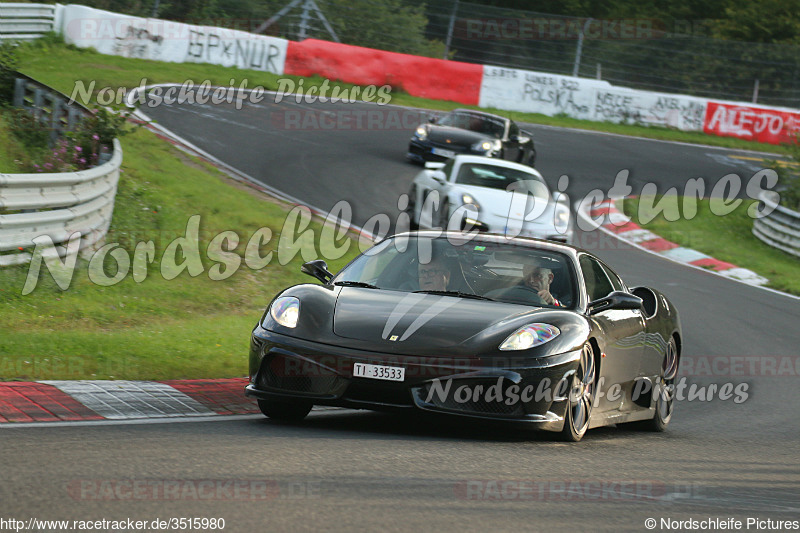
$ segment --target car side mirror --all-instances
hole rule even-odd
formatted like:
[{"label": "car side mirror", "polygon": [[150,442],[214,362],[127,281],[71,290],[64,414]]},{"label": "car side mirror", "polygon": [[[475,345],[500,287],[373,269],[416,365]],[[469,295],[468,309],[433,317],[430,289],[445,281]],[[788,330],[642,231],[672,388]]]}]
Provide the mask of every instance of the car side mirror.
[{"label": "car side mirror", "polygon": [[509,136],[509,141],[514,142],[519,142],[520,138],[519,135],[513,134]]},{"label": "car side mirror", "polygon": [[615,291],[604,297],[593,301],[589,303],[589,315],[593,315],[603,311],[615,309],[624,310],[641,310],[643,307],[643,300],[637,296],[621,291]]},{"label": "car side mirror", "polygon": [[333,278],[333,274],[328,269],[326,262],[323,260],[314,260],[304,263],[301,267],[301,272],[302,272],[311,276],[326,284]]},{"label": "car side mirror", "polygon": [[441,184],[443,184],[446,182],[447,178],[446,174],[441,170],[437,170],[431,173],[431,178],[435,180],[437,182]]}]

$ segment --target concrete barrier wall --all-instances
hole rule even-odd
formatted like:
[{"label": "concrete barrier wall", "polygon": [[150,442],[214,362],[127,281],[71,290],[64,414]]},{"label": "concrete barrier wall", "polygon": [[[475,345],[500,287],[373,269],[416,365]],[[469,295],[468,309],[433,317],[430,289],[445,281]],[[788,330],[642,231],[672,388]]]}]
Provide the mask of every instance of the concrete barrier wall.
[{"label": "concrete barrier wall", "polygon": [[299,42],[290,42],[284,74],[301,76],[320,75],[326,78],[359,85],[388,85],[405,91],[410,95],[430,99],[452,101],[470,105],[479,105],[483,67],[479,65],[411,55],[310,39]]},{"label": "concrete barrier wall", "polygon": [[797,142],[800,131],[800,113],[796,110],[758,106],[754,105],[709,101],[704,126],[705,133],[712,135],[729,136],[766,143],[777,144]]},{"label": "concrete barrier wall", "polygon": [[702,131],[706,112],[706,101],[700,98],[635,90],[613,86],[604,81],[498,67],[484,66],[479,106],[507,110],[544,114],[549,116],[564,115],[578,119],[619,123],[624,122],[669,127],[686,131]]},{"label": "concrete barrier wall", "polygon": [[66,5],[64,9],[60,30],[66,42],[83,48],[92,47],[104,54],[179,63],[190,62],[215,64],[283,74],[284,65],[288,43],[285,39],[253,34],[237,30],[193,25],[156,19],[133,17],[78,5]]}]

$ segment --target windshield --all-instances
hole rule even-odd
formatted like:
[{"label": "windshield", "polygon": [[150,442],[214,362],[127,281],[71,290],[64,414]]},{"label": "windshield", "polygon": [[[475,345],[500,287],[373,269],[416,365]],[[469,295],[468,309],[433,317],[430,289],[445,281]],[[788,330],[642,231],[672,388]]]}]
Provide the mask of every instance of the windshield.
[{"label": "windshield", "polygon": [[498,139],[502,139],[505,132],[505,121],[501,119],[481,114],[465,112],[453,112],[438,120],[438,125],[457,127],[455,128],[465,129],[491,136]]},{"label": "windshield", "polygon": [[456,183],[505,190],[523,190],[535,196],[542,197],[549,197],[549,192],[544,182],[534,174],[520,170],[490,164],[474,163],[462,163],[455,180]]},{"label": "windshield", "polygon": [[435,238],[403,235],[385,240],[354,260],[334,278],[333,283],[353,286],[357,284],[373,286],[379,289],[412,292],[418,291],[466,297],[479,297],[504,302],[543,307],[560,307],[573,308],[577,304],[575,274],[568,257],[561,253],[515,244],[486,242],[478,238],[451,241],[444,237]]}]

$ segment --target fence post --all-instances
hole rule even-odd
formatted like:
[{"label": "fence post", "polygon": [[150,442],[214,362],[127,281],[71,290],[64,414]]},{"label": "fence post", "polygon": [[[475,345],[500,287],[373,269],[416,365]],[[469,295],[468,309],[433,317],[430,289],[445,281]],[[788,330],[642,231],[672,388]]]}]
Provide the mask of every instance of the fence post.
[{"label": "fence post", "polygon": [[13,106],[19,108],[23,107],[25,94],[25,90],[26,80],[23,78],[15,78],[15,85],[13,101]]},{"label": "fence post", "polygon": [[34,90],[33,108],[33,112],[34,118],[40,122],[43,109],[43,103],[45,92],[37,86]]},{"label": "fence post", "polygon": [[70,106],[67,109],[67,131],[75,131],[78,122],[81,118],[81,113],[77,110]]},{"label": "fence post", "polygon": [[759,90],[759,79],[755,79],[753,92],[752,99],[752,103],[757,103],[758,96]]},{"label": "fence post", "polygon": [[451,45],[454,26],[456,15],[458,8],[459,0],[455,0],[454,6],[450,18],[448,27],[448,31],[446,39],[444,55],[443,59],[447,60],[449,56],[450,47]]},{"label": "fence post", "polygon": [[51,145],[55,145],[62,130],[62,124],[61,117],[64,105],[60,97],[54,96],[51,99],[52,102],[50,128],[50,141]]},{"label": "fence post", "polygon": [[589,17],[584,24],[578,37],[578,40],[572,76],[574,77],[578,77],[578,75],[581,59],[583,45],[584,35],[589,25],[593,19]]}]

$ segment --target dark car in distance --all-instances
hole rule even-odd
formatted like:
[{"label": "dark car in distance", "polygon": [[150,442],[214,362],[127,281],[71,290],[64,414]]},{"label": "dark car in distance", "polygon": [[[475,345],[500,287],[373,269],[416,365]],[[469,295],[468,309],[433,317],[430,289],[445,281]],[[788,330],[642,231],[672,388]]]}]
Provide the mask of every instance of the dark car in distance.
[{"label": "dark car in distance", "polygon": [[[554,242],[492,234],[429,231],[399,234],[373,246],[334,276],[321,259],[305,263],[302,270],[322,282],[294,285],[276,295],[251,333],[247,395],[256,398],[261,411],[270,418],[289,421],[303,419],[315,405],[378,410],[421,410],[473,419],[487,419],[557,432],[567,441],[579,441],[590,428],[614,424],[663,431],[672,418],[675,384],[683,338],[676,309],[659,291],[645,287],[630,288],[604,263],[585,250]],[[541,293],[541,280],[548,277],[549,295]]]},{"label": "dark car in distance", "polygon": [[471,110],[457,109],[442,117],[417,127],[410,141],[407,156],[411,161],[423,164],[428,161],[444,161],[458,154],[470,154],[497,158],[534,166],[536,155],[532,134],[519,128],[515,122],[502,116]]}]

